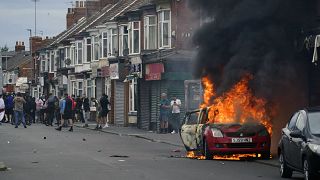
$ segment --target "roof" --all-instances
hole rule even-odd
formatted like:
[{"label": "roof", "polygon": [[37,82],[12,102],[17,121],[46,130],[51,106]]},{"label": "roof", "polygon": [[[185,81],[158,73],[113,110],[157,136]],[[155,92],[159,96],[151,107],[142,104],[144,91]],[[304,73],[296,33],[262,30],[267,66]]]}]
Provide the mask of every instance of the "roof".
[{"label": "roof", "polygon": [[13,51],[9,51],[5,52],[0,52],[0,56],[7,56],[11,57],[17,54],[17,52]]},{"label": "roof", "polygon": [[65,40],[69,39],[75,35],[79,35],[80,33],[84,32],[89,29],[105,23],[108,22],[113,21],[116,17],[121,15],[128,11],[130,11],[139,7],[144,4],[144,0],[119,0],[117,3],[113,4],[109,4],[106,6],[100,11],[88,18],[83,18],[79,20],[77,24],[75,24],[70,28],[59,34],[55,39],[50,45],[55,45],[60,43]]},{"label": "roof", "polygon": [[23,53],[19,53],[9,59],[8,58],[7,65],[7,70],[10,71],[14,70],[15,68],[20,66],[21,65],[26,64],[32,62],[32,58],[29,52],[21,52]]}]

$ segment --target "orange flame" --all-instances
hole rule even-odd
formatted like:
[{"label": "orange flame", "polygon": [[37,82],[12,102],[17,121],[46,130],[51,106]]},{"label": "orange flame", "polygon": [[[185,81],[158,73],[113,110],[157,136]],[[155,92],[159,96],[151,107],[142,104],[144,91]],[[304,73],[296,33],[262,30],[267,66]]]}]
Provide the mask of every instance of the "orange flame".
[{"label": "orange flame", "polygon": [[238,123],[255,122],[259,122],[265,126],[271,135],[272,131],[271,119],[267,112],[266,107],[267,102],[265,99],[256,97],[253,95],[251,90],[248,85],[250,80],[252,79],[252,76],[246,75],[227,92],[220,96],[215,98],[216,94],[214,83],[207,77],[203,77],[202,81],[204,89],[204,101],[201,107],[207,107],[211,106],[211,110],[209,113],[209,123]]}]

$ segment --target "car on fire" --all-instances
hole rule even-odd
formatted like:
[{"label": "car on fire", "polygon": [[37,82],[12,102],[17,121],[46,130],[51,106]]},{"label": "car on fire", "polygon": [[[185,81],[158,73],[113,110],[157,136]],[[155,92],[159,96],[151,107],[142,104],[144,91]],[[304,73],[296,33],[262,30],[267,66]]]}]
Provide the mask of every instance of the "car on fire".
[{"label": "car on fire", "polygon": [[216,123],[209,121],[208,116],[211,106],[186,113],[183,124],[180,131],[180,135],[183,143],[187,151],[191,152],[192,151],[198,154],[205,156],[205,159],[210,160],[216,155],[250,154],[261,155],[260,157],[266,159],[270,159],[270,150],[271,140],[270,135],[265,126],[259,123]]},{"label": "car on fire", "polygon": [[287,124],[285,128],[282,129],[282,136],[279,143],[278,149],[278,153],[280,165],[280,173],[281,177],[286,178],[291,178],[293,171],[297,171],[303,173],[306,180],[312,180],[319,179],[320,169],[320,107],[316,108],[307,108],[303,110],[298,111],[293,115]]}]

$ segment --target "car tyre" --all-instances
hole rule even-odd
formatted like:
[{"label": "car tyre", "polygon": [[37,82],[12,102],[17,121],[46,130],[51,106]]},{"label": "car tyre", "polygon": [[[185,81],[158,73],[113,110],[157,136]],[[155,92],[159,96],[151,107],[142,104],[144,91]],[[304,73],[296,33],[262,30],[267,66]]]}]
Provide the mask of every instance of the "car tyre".
[{"label": "car tyre", "polygon": [[290,178],[292,177],[292,173],[293,173],[292,169],[289,168],[285,160],[283,153],[281,152],[279,156],[280,170],[280,176],[283,178]]},{"label": "car tyre", "polygon": [[204,153],[203,153],[205,157],[206,160],[212,160],[213,158],[213,153],[210,152],[209,149],[208,145],[205,139],[204,142]]},{"label": "car tyre", "polygon": [[312,170],[312,169],[311,165],[307,159],[304,159],[303,164],[304,179],[307,180],[314,180],[316,179],[315,174]]}]

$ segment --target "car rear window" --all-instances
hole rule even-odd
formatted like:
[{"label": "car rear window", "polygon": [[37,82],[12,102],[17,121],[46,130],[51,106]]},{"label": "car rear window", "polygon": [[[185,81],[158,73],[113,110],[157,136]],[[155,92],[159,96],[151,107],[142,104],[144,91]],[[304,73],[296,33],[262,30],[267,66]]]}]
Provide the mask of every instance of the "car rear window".
[{"label": "car rear window", "polygon": [[311,134],[316,135],[320,135],[320,112],[313,112],[309,113],[309,125],[311,133]]}]

